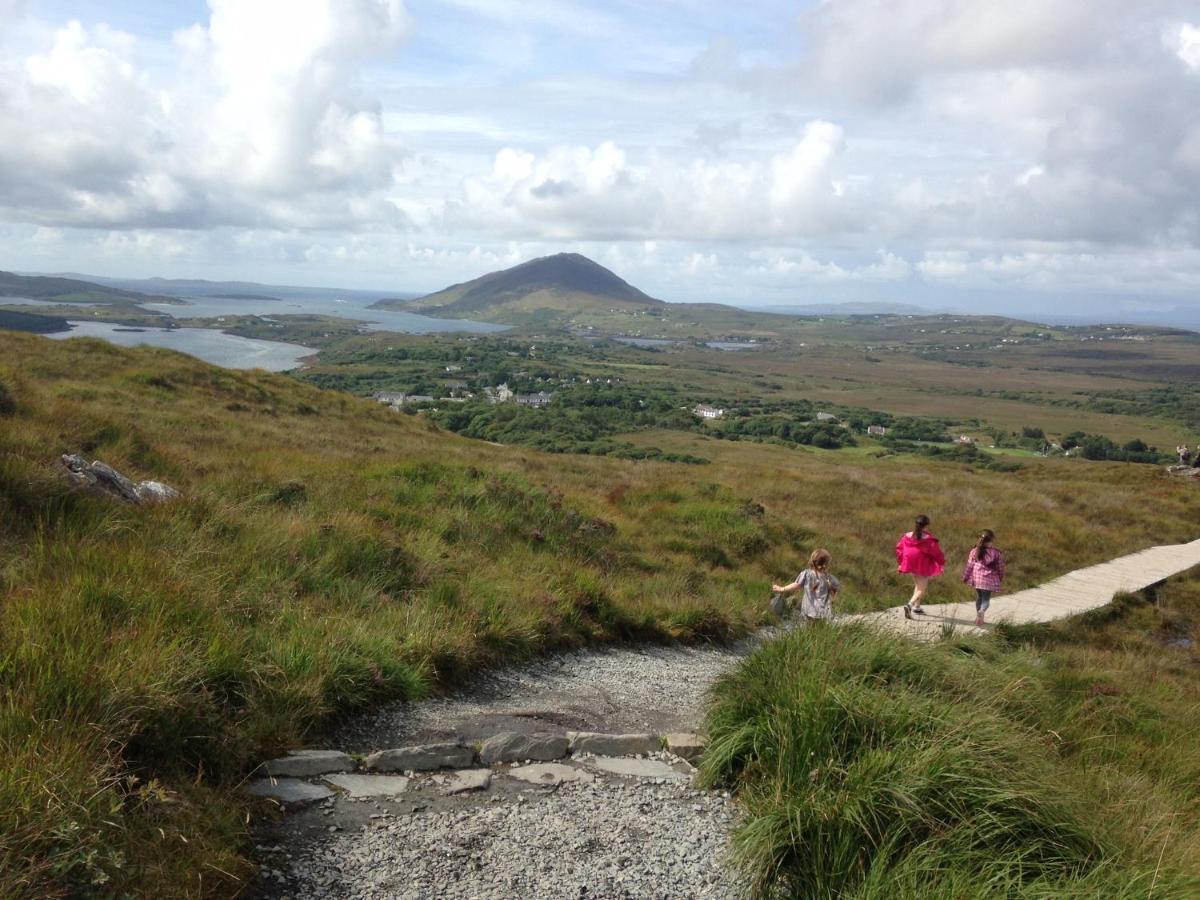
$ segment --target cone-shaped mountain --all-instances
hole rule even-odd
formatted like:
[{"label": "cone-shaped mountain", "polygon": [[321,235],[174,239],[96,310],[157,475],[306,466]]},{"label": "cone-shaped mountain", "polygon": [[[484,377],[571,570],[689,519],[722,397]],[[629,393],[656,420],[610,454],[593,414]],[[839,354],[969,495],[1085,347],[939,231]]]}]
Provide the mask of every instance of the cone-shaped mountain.
[{"label": "cone-shaped mountain", "polygon": [[433,315],[511,322],[613,308],[630,309],[658,306],[663,303],[637,289],[603,266],[577,253],[562,253],[536,259],[459,284],[452,285],[440,291],[408,301],[382,300],[376,306],[426,312]]}]

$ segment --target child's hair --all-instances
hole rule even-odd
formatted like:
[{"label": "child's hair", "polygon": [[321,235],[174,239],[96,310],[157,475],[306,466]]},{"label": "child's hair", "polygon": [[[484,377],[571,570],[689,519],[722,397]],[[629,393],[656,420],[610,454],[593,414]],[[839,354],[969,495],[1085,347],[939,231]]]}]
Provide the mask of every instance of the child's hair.
[{"label": "child's hair", "polygon": [[829,570],[831,562],[831,555],[827,549],[820,548],[813,551],[810,557],[809,563],[809,567],[815,571],[822,574],[827,574]]},{"label": "child's hair", "polygon": [[927,515],[921,514],[915,518],[915,526],[913,532],[913,538],[918,541],[923,537],[925,530],[930,525],[930,520]]},{"label": "child's hair", "polygon": [[984,529],[981,533],[976,545],[975,546],[975,557],[977,562],[982,562],[984,554],[995,538],[993,531],[989,529]]}]

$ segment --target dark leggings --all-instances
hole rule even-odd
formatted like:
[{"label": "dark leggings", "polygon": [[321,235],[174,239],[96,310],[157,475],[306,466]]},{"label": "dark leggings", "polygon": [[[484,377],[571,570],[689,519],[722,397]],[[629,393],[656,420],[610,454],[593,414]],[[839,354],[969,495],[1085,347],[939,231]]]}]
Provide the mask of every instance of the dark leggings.
[{"label": "dark leggings", "polygon": [[992,591],[976,588],[976,605],[977,613],[982,613],[989,608]]}]

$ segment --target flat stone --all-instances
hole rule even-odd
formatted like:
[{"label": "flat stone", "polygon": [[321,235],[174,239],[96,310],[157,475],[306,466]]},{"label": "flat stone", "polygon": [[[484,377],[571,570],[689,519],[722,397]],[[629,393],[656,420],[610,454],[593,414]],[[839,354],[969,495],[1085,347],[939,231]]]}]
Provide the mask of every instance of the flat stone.
[{"label": "flat stone", "polygon": [[664,736],[668,751],[692,764],[703,755],[707,745],[707,738],[703,735],[692,733],[671,733]]},{"label": "flat stone", "polygon": [[322,786],[291,778],[264,778],[251,780],[242,790],[252,795],[276,800],[282,803],[305,803],[325,799],[334,795],[332,790]]},{"label": "flat stone", "polygon": [[463,768],[472,765],[474,754],[472,748],[452,743],[442,743],[398,748],[380,751],[368,756],[364,762],[364,768],[373,771],[427,771],[445,767],[454,768]]},{"label": "flat stone", "polygon": [[451,776],[445,789],[446,795],[452,795],[469,792],[486,790],[490,787],[492,776],[491,770],[485,769],[467,769],[457,771]]},{"label": "flat stone", "polygon": [[587,762],[590,766],[613,774],[645,778],[659,778],[671,780],[687,780],[690,776],[677,771],[665,763],[656,760],[621,758],[599,756]]},{"label": "flat stone", "polygon": [[294,777],[301,778],[327,774],[328,773],[354,771],[355,761],[346,753],[330,750],[294,750],[284,757],[268,761],[264,765],[266,774],[275,777]]},{"label": "flat stone", "polygon": [[566,737],[548,734],[536,734],[528,735],[515,732],[502,732],[485,741],[481,747],[479,755],[482,763],[489,765],[506,762],[518,762],[528,760],[545,761],[559,759],[567,755],[569,743]]},{"label": "flat stone", "polygon": [[594,775],[582,769],[559,763],[539,763],[510,769],[507,773],[511,777],[534,784],[550,786],[556,786],[564,782],[578,782],[589,783],[594,781]]},{"label": "flat stone", "polygon": [[328,775],[323,780],[341,789],[351,797],[394,796],[404,793],[408,788],[409,778],[402,776],[347,774]]},{"label": "flat stone", "polygon": [[571,753],[589,753],[608,756],[628,756],[653,753],[661,749],[661,742],[657,736],[649,733],[623,734],[608,734],[588,732],[568,732]]}]

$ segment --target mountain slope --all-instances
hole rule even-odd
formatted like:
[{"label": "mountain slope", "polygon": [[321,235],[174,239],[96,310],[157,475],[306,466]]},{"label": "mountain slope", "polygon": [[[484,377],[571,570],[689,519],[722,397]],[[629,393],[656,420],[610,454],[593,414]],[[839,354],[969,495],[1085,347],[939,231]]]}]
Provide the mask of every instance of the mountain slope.
[{"label": "mountain slope", "polygon": [[74,302],[123,304],[153,302],[177,302],[174,298],[121,289],[83,280],[52,276],[26,276],[0,270],[0,297],[13,297],[65,303]]},{"label": "mountain slope", "polygon": [[376,303],[375,307],[423,312],[445,317],[461,317],[512,324],[538,320],[558,319],[589,311],[616,309],[633,311],[665,305],[661,301],[647,295],[594,261],[575,253],[562,253],[536,259],[459,284],[452,285],[440,291],[408,301],[387,299]]}]

